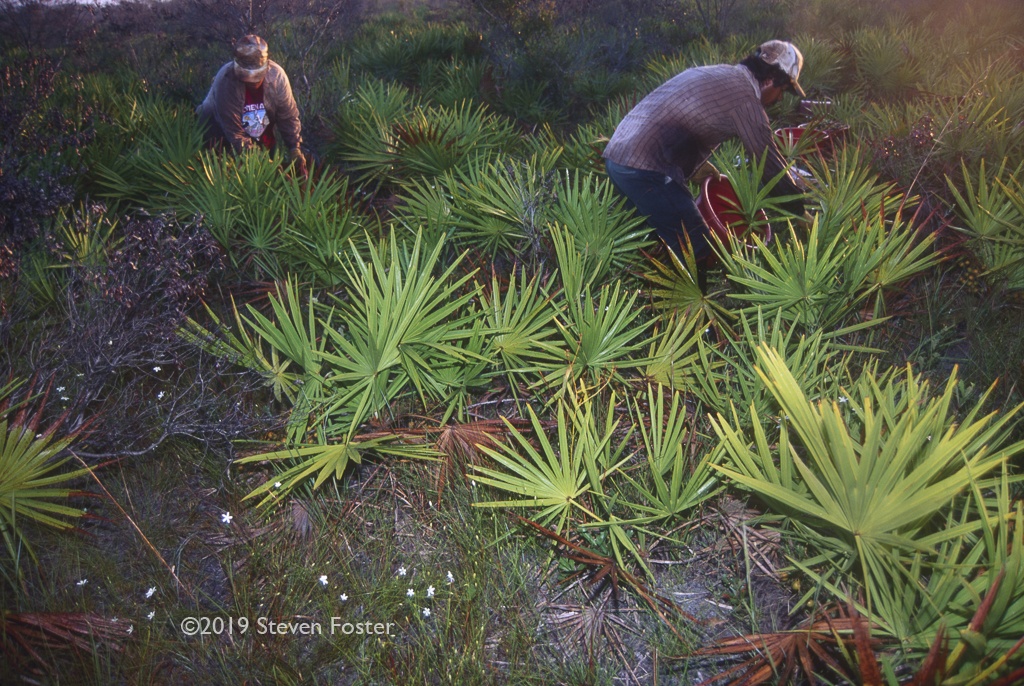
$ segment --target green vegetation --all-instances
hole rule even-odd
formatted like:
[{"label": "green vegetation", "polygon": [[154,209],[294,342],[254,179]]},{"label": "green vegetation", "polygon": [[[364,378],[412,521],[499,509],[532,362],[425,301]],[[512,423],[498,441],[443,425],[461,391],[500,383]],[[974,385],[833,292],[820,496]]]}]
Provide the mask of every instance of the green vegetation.
[{"label": "green vegetation", "polygon": [[[1024,503],[1021,499],[1024,315],[1024,24],[1011,1],[976,12],[953,3],[807,2],[594,2],[507,0],[399,4],[401,12],[366,14],[358,2],[197,2],[98,7],[0,2],[0,363],[0,640],[3,672],[28,683],[859,683],[1012,684],[1024,673]],[[772,225],[718,247],[707,295],[697,286],[696,266],[657,245],[613,190],[599,161],[602,143],[634,102],[667,77],[692,65],[737,60],[767,37],[791,37],[804,50],[810,105],[788,98],[769,113],[776,125],[829,133],[791,138],[781,147],[808,179],[808,217],[789,216],[759,183],[761,164],[727,143],[714,159],[738,192],[737,216]],[[309,178],[262,151],[233,158],[207,151],[193,111],[227,53],[228,39],[255,29],[289,73],[302,111]]]}]

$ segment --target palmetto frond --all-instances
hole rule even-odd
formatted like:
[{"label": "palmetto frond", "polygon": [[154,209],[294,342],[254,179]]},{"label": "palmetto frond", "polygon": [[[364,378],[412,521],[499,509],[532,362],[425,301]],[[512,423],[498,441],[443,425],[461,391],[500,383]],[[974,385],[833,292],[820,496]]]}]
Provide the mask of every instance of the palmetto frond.
[{"label": "palmetto frond", "polygon": [[[779,354],[764,345],[758,350],[759,372],[782,410],[778,442],[770,442],[763,418],[753,414],[752,436],[720,413],[713,422],[727,459],[715,468],[764,500],[774,511],[792,517],[805,532],[805,542],[820,553],[798,563],[799,567],[827,586],[831,572],[855,573],[866,594],[866,613],[877,621],[895,615],[887,589],[904,574],[903,563],[917,553],[933,554],[935,546],[977,530],[979,523],[936,532],[927,527],[932,518],[977,484],[992,484],[991,473],[1024,449],[1024,443],[1011,443],[1010,425],[1020,406],[1000,417],[979,415],[983,400],[960,419],[950,412],[956,381],[954,373],[940,396],[931,397],[927,385],[909,371],[878,379],[870,369],[846,392],[845,399],[810,400]],[[823,564],[828,572],[812,571]]]}]

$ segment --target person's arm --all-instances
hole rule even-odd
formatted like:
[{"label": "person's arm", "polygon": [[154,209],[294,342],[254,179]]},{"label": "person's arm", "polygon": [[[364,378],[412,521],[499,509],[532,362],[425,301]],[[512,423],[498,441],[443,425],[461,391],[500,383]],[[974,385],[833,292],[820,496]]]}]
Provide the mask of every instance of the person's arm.
[{"label": "person's arm", "polygon": [[273,90],[275,126],[280,134],[282,142],[286,148],[291,159],[295,161],[298,170],[301,175],[305,175],[305,159],[301,151],[301,121],[299,111],[287,75],[284,70],[272,62],[274,72],[273,81],[270,85]]},{"label": "person's arm", "polygon": [[252,138],[248,136],[242,127],[241,117],[245,99],[244,92],[244,84],[228,76],[227,72],[231,69],[233,63],[229,62],[218,72],[215,78],[208,97],[212,104],[212,115],[224,133],[234,152],[250,149],[254,144]]}]

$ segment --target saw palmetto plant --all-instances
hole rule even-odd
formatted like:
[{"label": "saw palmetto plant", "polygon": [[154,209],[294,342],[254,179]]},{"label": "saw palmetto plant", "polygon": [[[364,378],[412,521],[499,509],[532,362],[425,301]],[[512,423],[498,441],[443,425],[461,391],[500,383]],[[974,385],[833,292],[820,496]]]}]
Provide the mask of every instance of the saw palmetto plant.
[{"label": "saw palmetto plant", "polygon": [[1024,165],[1008,171],[1005,158],[994,171],[989,172],[983,159],[976,176],[962,165],[962,191],[952,179],[948,179],[950,190],[955,199],[958,218],[954,226],[968,237],[968,247],[983,266],[983,275],[986,281],[1014,290],[1024,288],[1024,181]]},{"label": "saw palmetto plant", "polygon": [[798,35],[793,40],[794,44],[798,45],[804,57],[804,65],[800,74],[800,82],[805,91],[819,95],[826,95],[835,92],[840,85],[843,61],[839,47],[836,42],[827,38],[820,38],[810,35]]},{"label": "saw palmetto plant", "polygon": [[[758,351],[758,370],[781,409],[777,442],[769,437],[775,435],[775,422],[754,414],[752,430],[739,430],[737,417],[720,414],[712,421],[722,442],[723,459],[715,468],[765,502],[772,511],[790,518],[810,552],[793,563],[841,602],[845,594],[863,595],[864,612],[887,632],[898,633],[886,619],[899,616],[906,608],[895,607],[891,589],[906,577],[912,560],[921,553],[934,560],[936,546],[979,532],[983,524],[976,520],[947,528],[935,525],[962,495],[999,485],[998,470],[1024,449],[1024,443],[1012,441],[1012,428],[1019,406],[1001,415],[981,413],[985,396],[960,419],[950,410],[957,379],[952,375],[939,395],[911,371],[878,374],[869,367],[840,397],[810,399],[778,353],[763,345]],[[856,580],[856,586],[841,591],[839,579]]]},{"label": "saw palmetto plant", "polygon": [[905,198],[896,192],[893,183],[882,181],[867,162],[863,149],[859,145],[839,146],[830,158],[812,157],[807,160],[815,182],[809,184],[807,201],[810,209],[817,217],[820,238],[829,241],[842,232],[853,222],[884,213],[894,213],[906,203],[913,203],[915,198]]},{"label": "saw palmetto plant", "polygon": [[[728,199],[729,212],[737,216],[729,223],[743,226],[743,241],[750,243],[752,236],[765,236],[770,217],[778,217],[777,224],[795,216],[785,208],[787,202],[794,200],[799,196],[784,195],[776,196],[772,195],[774,189],[790,171],[784,169],[771,178],[764,179],[764,170],[767,159],[767,154],[757,159],[746,160],[742,149],[735,140],[717,148],[712,157],[714,163],[728,179],[737,200]],[[736,230],[730,225],[731,233],[735,234]]]},{"label": "saw palmetto plant", "polygon": [[554,318],[560,314],[562,305],[558,304],[550,294],[551,286],[536,276],[529,278],[512,273],[506,284],[501,283],[496,275],[492,276],[489,287],[480,291],[482,318],[487,330],[487,349],[485,354],[492,368],[491,374],[504,376],[513,394],[517,394],[520,385],[528,385],[545,366],[557,362],[563,353],[557,344],[559,331]]},{"label": "saw palmetto plant", "polygon": [[657,522],[668,530],[686,514],[690,513],[721,491],[721,484],[710,463],[711,453],[697,459],[689,453],[694,441],[685,406],[679,393],[671,392],[669,401],[665,386],[648,386],[646,394],[632,400],[631,415],[638,430],[649,470],[645,472],[637,471],[638,476],[634,478],[624,471],[622,477],[634,486],[639,497],[625,506],[639,516],[635,523],[649,524]]},{"label": "saw palmetto plant", "polygon": [[530,406],[526,407],[531,424],[529,433],[522,432],[506,420],[509,439],[493,447],[480,446],[480,450],[494,462],[494,466],[472,465],[473,478],[483,484],[520,497],[511,499],[482,501],[475,504],[481,507],[514,507],[534,510],[533,519],[543,526],[551,526],[557,532],[563,532],[576,521],[596,518],[585,496],[600,488],[612,464],[597,464],[598,458],[613,441],[613,427],[599,427],[591,399],[580,402],[572,395],[570,401],[559,401],[556,415],[554,440],[549,439],[547,426]]},{"label": "saw palmetto plant", "polygon": [[114,120],[125,143],[117,155],[96,162],[96,173],[99,195],[115,205],[136,208],[164,210],[177,207],[186,195],[182,186],[188,184],[192,168],[203,145],[203,132],[194,113],[190,108],[179,107],[159,99],[150,97],[139,97]]},{"label": "saw palmetto plant", "polygon": [[651,244],[647,237],[649,232],[642,219],[624,208],[624,201],[615,191],[607,180],[592,174],[576,173],[570,176],[567,172],[560,180],[550,212],[551,220],[565,226],[573,237],[576,251],[586,256],[589,261],[600,266],[593,277],[599,282],[609,273],[619,273],[623,268],[636,262],[642,249]]},{"label": "saw palmetto plant", "polygon": [[542,240],[552,202],[556,180],[553,169],[556,156],[554,152],[549,156],[535,155],[526,160],[503,156],[487,161],[482,159],[465,170],[459,169],[446,180],[446,187],[453,196],[454,224],[456,228],[456,243],[493,258],[498,253],[510,254],[524,261],[536,260],[543,247]]},{"label": "saw palmetto plant", "polygon": [[[381,166],[393,181],[420,176],[434,178],[454,169],[471,167],[475,159],[487,157],[514,147],[516,136],[511,123],[496,116],[483,105],[472,106],[465,101],[451,106],[425,109],[417,108],[406,117],[392,125],[384,149]],[[364,157],[364,163],[369,164],[368,158]]]},{"label": "saw palmetto plant", "polygon": [[866,28],[853,33],[849,38],[852,47],[858,84],[875,96],[882,99],[899,97],[918,85],[922,75],[922,67],[919,60],[926,54],[926,45],[930,42],[926,35],[919,27],[890,25],[884,29]]},{"label": "saw palmetto plant", "polygon": [[800,327],[788,322],[777,310],[773,318],[759,311],[751,314],[741,314],[736,326],[736,336],[726,337],[724,345],[712,345],[702,337],[697,342],[695,359],[690,360],[687,390],[700,400],[702,412],[729,416],[738,426],[750,427],[755,417],[779,417],[781,411],[762,375],[757,372],[758,350],[762,347],[770,348],[784,359],[805,392],[812,397],[841,395],[839,389],[850,380],[850,368],[856,355],[864,356],[871,351],[867,348],[852,348],[843,344],[841,335],[819,332],[804,336]]},{"label": "saw palmetto plant", "polygon": [[565,308],[555,321],[561,332],[564,358],[546,368],[537,386],[553,390],[552,400],[572,390],[579,381],[584,380],[589,384],[623,383],[626,379],[625,371],[640,369],[649,363],[642,355],[653,340],[649,331],[654,324],[652,319],[636,318],[637,293],[625,291],[620,281],[593,289],[588,285],[583,286],[579,297],[567,297]]},{"label": "saw palmetto plant", "polygon": [[26,555],[33,561],[38,560],[29,540],[29,525],[40,525],[60,530],[72,529],[73,521],[83,516],[83,510],[66,504],[69,497],[86,494],[69,486],[76,478],[89,473],[89,468],[65,469],[72,457],[69,451],[81,431],[63,431],[67,413],[44,425],[44,410],[52,385],[48,385],[40,397],[31,384],[22,398],[16,401],[15,396],[23,384],[14,380],[0,388],[0,535],[4,540],[6,556],[0,570],[11,587],[17,587],[22,577],[22,562]]}]

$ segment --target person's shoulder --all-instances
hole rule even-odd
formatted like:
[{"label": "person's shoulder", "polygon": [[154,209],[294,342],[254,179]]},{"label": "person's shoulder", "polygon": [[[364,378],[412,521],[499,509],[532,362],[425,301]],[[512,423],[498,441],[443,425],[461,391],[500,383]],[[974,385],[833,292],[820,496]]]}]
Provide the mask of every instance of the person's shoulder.
[{"label": "person's shoulder", "polygon": [[705,75],[726,79],[747,79],[748,70],[740,64],[717,64],[700,68]]}]

